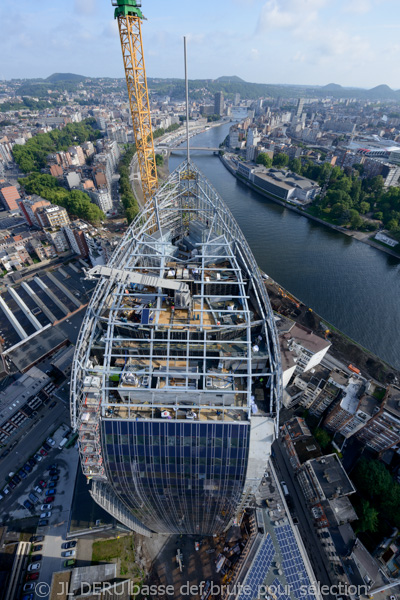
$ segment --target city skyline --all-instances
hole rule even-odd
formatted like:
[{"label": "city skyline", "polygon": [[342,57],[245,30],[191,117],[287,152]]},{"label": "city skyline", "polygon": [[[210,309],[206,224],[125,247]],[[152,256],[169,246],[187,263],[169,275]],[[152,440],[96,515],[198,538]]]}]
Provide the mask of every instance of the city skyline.
[{"label": "city skyline", "polygon": [[[397,40],[398,32],[395,17],[400,10],[393,0],[354,0],[349,8],[343,0],[331,7],[326,0],[250,0],[243,4],[235,0],[223,0],[217,7],[207,0],[202,5],[202,12],[195,12],[197,8],[178,1],[167,8],[158,0],[143,3],[143,12],[149,21],[144,23],[143,30],[148,76],[153,77],[182,77],[182,35],[189,36],[190,79],[214,79],[224,75],[237,75],[246,81],[260,83],[283,83],[295,85],[325,85],[331,82],[350,87],[371,88],[384,83],[395,89],[400,88],[396,75]],[[73,72],[90,77],[123,77],[117,30],[111,3],[102,3],[98,0],[61,0],[56,7],[48,0],[44,0],[39,7],[33,7],[24,0],[17,6],[6,0],[0,10],[3,32],[0,48],[7,61],[0,70],[0,79],[46,77],[55,72]],[[268,62],[268,56],[273,56],[273,63]]]}]

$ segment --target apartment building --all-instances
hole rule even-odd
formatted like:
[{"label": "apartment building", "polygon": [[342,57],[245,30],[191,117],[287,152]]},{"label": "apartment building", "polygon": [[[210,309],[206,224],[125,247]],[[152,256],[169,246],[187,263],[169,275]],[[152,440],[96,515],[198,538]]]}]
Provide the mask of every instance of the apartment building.
[{"label": "apartment building", "polygon": [[67,212],[63,207],[51,205],[50,207],[46,207],[40,208],[36,211],[36,216],[39,223],[42,228],[46,228],[57,229],[68,225],[70,222]]},{"label": "apartment building", "polygon": [[387,390],[385,397],[380,407],[375,404],[374,413],[362,429],[357,432],[356,438],[362,442],[367,446],[377,452],[382,452],[400,443],[400,388],[395,385],[390,385]]}]

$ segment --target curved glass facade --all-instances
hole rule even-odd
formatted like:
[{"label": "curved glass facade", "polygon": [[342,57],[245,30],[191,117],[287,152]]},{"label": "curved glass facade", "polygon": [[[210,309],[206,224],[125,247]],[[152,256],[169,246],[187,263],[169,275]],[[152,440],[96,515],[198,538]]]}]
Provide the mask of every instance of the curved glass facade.
[{"label": "curved glass facade", "polygon": [[112,481],[115,493],[145,525],[161,533],[219,534],[226,528],[239,502],[244,484],[247,466],[250,432],[249,423],[237,423],[143,422],[105,420],[102,424],[105,463],[107,476]]}]

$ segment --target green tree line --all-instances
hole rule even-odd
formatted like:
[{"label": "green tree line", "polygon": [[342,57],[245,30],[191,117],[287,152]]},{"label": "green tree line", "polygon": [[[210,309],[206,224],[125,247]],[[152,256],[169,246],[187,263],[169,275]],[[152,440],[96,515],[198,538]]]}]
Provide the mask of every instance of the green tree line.
[{"label": "green tree line", "polygon": [[57,129],[45,134],[40,134],[33,137],[27,141],[25,145],[14,145],[13,152],[14,159],[22,171],[29,173],[33,171],[39,171],[47,166],[47,160],[49,154],[61,151],[66,151],[71,145],[79,145],[86,141],[93,141],[101,137],[100,131],[95,128],[95,119],[87,119],[79,123],[72,123],[67,125],[61,130]]},{"label": "green tree line", "polygon": [[35,172],[24,178],[18,180],[28,194],[36,194],[56,205],[64,207],[67,211],[69,215],[73,215],[77,217],[95,224],[99,223],[105,216],[98,206],[92,203],[88,195],[82,191],[76,190],[68,191],[59,185],[58,179],[50,175]]}]

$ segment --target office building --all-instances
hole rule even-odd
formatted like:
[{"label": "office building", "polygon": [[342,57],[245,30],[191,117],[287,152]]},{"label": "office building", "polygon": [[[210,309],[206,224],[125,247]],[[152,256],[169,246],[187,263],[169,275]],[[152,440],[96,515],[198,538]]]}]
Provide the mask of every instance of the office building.
[{"label": "office building", "polygon": [[[266,469],[272,443],[276,435],[278,414],[282,391],[280,359],[274,318],[263,280],[249,246],[227,207],[193,163],[184,161],[157,192],[154,208],[142,212],[117,248],[107,266],[94,267],[88,274],[99,279],[78,339],[72,372],[71,393],[71,416],[74,429],[78,432],[82,468],[91,485],[91,494],[95,501],[128,527],[144,535],[152,532],[203,535],[220,534],[238,519],[252,500]],[[186,211],[189,196],[191,211]]]},{"label": "office building", "polygon": [[224,97],[222,92],[217,92],[214,97],[214,114],[222,116],[224,113]]}]

